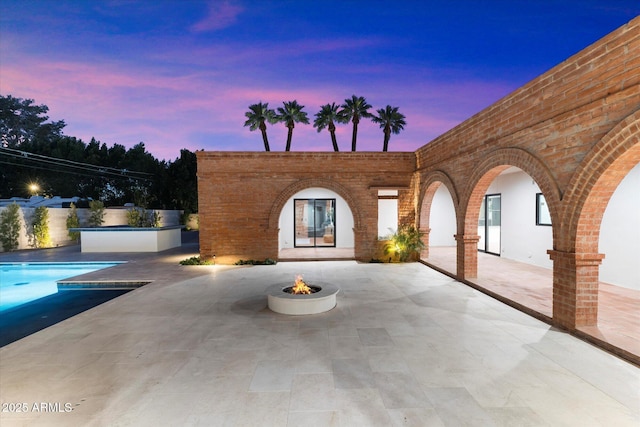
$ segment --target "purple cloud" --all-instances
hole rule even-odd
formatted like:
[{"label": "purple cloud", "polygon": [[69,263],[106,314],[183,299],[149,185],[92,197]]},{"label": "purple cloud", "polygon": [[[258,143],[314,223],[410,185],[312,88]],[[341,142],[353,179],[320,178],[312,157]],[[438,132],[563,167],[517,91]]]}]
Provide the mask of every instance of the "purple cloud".
[{"label": "purple cloud", "polygon": [[191,26],[191,30],[195,32],[203,32],[219,30],[226,28],[232,25],[236,22],[238,15],[244,11],[242,7],[231,3],[228,1],[218,2],[220,1],[211,1],[209,4],[207,16],[198,22]]}]

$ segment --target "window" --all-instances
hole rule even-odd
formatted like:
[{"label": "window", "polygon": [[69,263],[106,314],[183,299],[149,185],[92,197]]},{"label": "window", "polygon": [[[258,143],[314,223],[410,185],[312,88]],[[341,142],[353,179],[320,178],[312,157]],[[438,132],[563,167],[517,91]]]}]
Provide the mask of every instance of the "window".
[{"label": "window", "polygon": [[536,193],[536,225],[545,226],[552,226],[550,214],[546,200],[542,193]]},{"label": "window", "polygon": [[501,194],[486,194],[482,202],[478,220],[478,234],[480,238],[478,242],[478,250],[499,256],[501,252]]},{"label": "window", "polygon": [[379,239],[385,239],[397,231],[398,225],[398,190],[378,190],[378,233]]}]

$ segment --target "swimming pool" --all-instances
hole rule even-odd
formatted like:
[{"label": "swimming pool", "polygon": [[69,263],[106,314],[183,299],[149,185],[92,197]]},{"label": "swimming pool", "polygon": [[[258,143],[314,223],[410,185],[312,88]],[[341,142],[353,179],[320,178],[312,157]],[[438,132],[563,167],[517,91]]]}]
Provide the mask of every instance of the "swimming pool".
[{"label": "swimming pool", "polygon": [[70,262],[65,263],[0,263],[0,312],[44,297],[58,292],[57,281],[121,264],[122,262]]}]

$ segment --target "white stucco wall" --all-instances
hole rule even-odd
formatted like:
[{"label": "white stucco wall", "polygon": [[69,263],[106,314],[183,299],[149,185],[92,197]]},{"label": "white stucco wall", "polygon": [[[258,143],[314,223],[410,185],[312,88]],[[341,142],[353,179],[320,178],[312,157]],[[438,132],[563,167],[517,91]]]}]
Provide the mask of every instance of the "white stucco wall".
[{"label": "white stucco wall", "polygon": [[640,290],[640,163],[623,179],[610,200],[602,220],[600,232],[599,247],[599,252],[606,255],[600,267],[600,281],[626,287],[633,289]]},{"label": "white stucco wall", "polygon": [[145,229],[125,228],[121,230],[115,229],[96,228],[92,229],[88,228],[81,231],[81,251],[89,253],[96,252],[158,252],[181,246],[181,230],[179,226],[174,226],[173,228],[157,229]]},{"label": "white stucco wall", "polygon": [[536,193],[541,192],[539,187],[532,178],[521,170],[516,168],[512,168],[500,175],[494,180],[487,191],[487,194],[501,194],[501,243],[500,253],[502,257],[551,269],[553,265],[546,251],[553,248],[552,236],[552,226],[536,226]]},{"label": "white stucco wall", "polygon": [[378,199],[378,236],[380,239],[384,239],[395,233],[398,227],[398,199]]},{"label": "white stucco wall", "polygon": [[456,246],[456,242],[454,236],[456,233],[456,227],[455,210],[451,196],[448,189],[445,185],[440,185],[435,194],[432,203],[429,221],[429,225],[431,230],[429,234],[429,246]]},{"label": "white stucco wall", "polygon": [[[599,240],[599,252],[606,255],[599,269],[600,281],[633,289],[640,290],[640,234],[640,164],[628,174],[615,191],[606,208],[601,225]],[[541,190],[528,174],[518,170],[518,172],[502,174],[496,178],[487,191],[488,194],[500,193],[502,205],[501,257],[540,266],[551,269],[553,265],[546,251],[552,247],[552,226],[535,226],[535,194]]]},{"label": "white stucco wall", "polygon": [[335,240],[337,248],[353,248],[355,244],[353,231],[354,223],[352,212],[345,200],[336,193],[330,190],[322,188],[309,188],[297,193],[286,202],[280,214],[279,223],[279,249],[294,247],[294,199],[306,198],[329,199],[336,199],[336,203]]}]

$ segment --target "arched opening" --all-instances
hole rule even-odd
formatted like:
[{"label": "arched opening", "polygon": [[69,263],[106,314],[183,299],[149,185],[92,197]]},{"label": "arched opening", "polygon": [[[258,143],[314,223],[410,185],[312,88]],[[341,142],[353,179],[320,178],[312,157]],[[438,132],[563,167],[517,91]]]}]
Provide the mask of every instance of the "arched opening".
[{"label": "arched opening", "polygon": [[[620,348],[637,352],[639,346],[637,334],[623,330],[636,331],[640,322],[635,308],[640,301],[640,295],[634,290],[611,285],[605,293],[601,282],[600,267],[607,256],[605,249],[612,242],[637,253],[637,247],[628,246],[634,238],[633,220],[628,222],[621,220],[622,232],[612,240],[604,216],[613,215],[619,204],[613,194],[619,192],[627,202],[638,197],[637,187],[632,187],[629,194],[624,195],[626,186],[623,182],[629,176],[633,179],[635,169],[640,162],[640,134],[638,128],[639,111],[622,121],[596,144],[583,160],[573,177],[563,201],[569,207],[564,214],[561,233],[555,239],[554,250],[549,252],[554,262],[554,322],[563,327],[573,330],[578,330]],[[632,206],[623,209],[637,209]],[[616,257],[614,250],[611,256]]]},{"label": "arched opening", "polygon": [[[623,331],[637,331],[640,320],[637,309],[640,298],[640,275],[637,264],[637,255],[640,250],[640,202],[638,190],[640,186],[640,143],[636,143],[611,163],[597,179],[583,204],[576,232],[576,258],[588,260],[597,256],[599,262],[576,265],[575,281],[576,285],[576,308],[573,322],[577,329],[599,339],[603,339],[621,349],[637,354],[640,347],[637,334]],[[586,295],[590,296],[588,305],[581,300]],[[595,279],[585,281],[585,276]]]},{"label": "arched opening", "polygon": [[[464,221],[465,241],[461,242],[470,253],[475,249],[476,253],[458,257],[458,262],[472,263],[458,268],[458,272],[475,273],[466,277],[478,286],[507,300],[533,314],[536,313],[550,319],[553,312],[553,273],[547,251],[553,247],[555,209],[549,206],[557,200],[548,181],[541,186],[526,170],[512,164],[497,165],[494,159],[493,166],[484,169],[469,197]],[[514,163],[525,165],[516,155]],[[540,170],[533,171],[540,176]]]},{"label": "arched opening", "polygon": [[421,259],[430,264],[453,274],[456,270],[456,242],[454,237],[456,233],[456,215],[453,197],[447,186],[440,181],[436,181],[429,185],[424,195],[420,212],[420,229],[425,235],[425,242],[427,246],[421,255]]},{"label": "arched opening", "polygon": [[340,194],[327,188],[317,187],[311,187],[299,191],[289,197],[283,205],[279,215],[278,224],[278,239],[279,259],[353,259],[355,242],[354,233],[354,216],[348,203]]},{"label": "arched opening", "polygon": [[622,180],[610,198],[603,216],[600,231],[598,252],[605,255],[599,270],[601,282],[633,290],[640,292],[640,269],[638,265],[638,255],[640,251],[640,196],[640,163],[634,166]]}]

